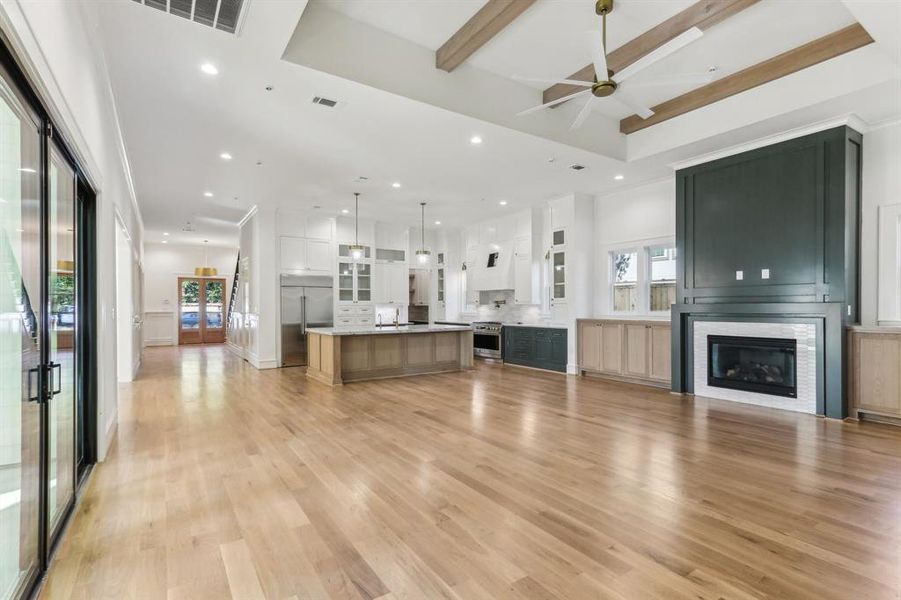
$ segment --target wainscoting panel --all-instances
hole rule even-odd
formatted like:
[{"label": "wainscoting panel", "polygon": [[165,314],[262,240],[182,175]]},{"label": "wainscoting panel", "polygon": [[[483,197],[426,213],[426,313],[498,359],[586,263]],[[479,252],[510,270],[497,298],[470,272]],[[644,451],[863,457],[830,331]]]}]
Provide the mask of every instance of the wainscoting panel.
[{"label": "wainscoting panel", "polygon": [[159,346],[176,345],[176,313],[172,310],[150,310],[144,312],[144,346]]}]

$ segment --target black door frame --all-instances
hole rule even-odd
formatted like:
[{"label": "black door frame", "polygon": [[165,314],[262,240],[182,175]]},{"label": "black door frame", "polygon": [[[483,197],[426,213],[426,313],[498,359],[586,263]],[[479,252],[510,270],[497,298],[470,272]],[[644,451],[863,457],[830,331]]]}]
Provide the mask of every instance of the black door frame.
[{"label": "black door frame", "polygon": [[[96,262],[97,218],[96,195],[90,183],[90,179],[66,140],[60,135],[47,110],[12,51],[4,33],[0,30],[0,64],[28,105],[37,115],[41,125],[40,148],[41,205],[40,264],[40,344],[41,348],[40,397],[39,515],[38,568],[24,584],[21,590],[21,597],[27,598],[35,594],[48,568],[52,555],[66,528],[85,480],[97,456],[97,318]],[[47,308],[49,274],[49,155],[52,142],[75,171],[76,225],[76,288],[77,324],[75,346],[75,429],[72,467],[75,484],[75,493],[64,510],[58,529],[51,540],[49,529],[48,483],[49,463],[49,364],[50,317]],[[76,464],[79,440],[82,445],[82,464]]]}]

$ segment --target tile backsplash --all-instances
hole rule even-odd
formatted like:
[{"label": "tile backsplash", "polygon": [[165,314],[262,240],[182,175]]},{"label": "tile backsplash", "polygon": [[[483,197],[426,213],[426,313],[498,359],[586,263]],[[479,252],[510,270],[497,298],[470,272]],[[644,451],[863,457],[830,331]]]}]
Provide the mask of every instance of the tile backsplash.
[{"label": "tile backsplash", "polygon": [[[509,322],[537,323],[546,317],[540,313],[540,305],[518,305],[514,303],[514,294],[512,290],[502,290],[498,291],[481,291],[479,300],[480,304],[477,310],[477,315],[474,320]],[[495,304],[495,301],[502,301],[498,308]]]}]

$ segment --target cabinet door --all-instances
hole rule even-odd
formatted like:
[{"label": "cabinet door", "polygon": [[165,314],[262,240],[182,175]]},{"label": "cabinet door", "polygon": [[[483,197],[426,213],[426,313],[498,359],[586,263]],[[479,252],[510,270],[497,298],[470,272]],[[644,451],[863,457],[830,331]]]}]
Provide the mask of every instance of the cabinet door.
[{"label": "cabinet door", "polygon": [[601,370],[608,373],[621,375],[623,371],[623,361],[624,329],[622,324],[605,323],[601,327],[602,332],[601,337]]},{"label": "cabinet door", "polygon": [[568,330],[554,329],[550,330],[551,362],[555,367],[565,371],[568,363],[569,354],[568,343]]},{"label": "cabinet door", "polygon": [[579,368],[582,370],[601,371],[601,340],[602,324],[598,322],[579,322],[578,333],[579,359]]},{"label": "cabinet door", "polygon": [[386,304],[391,302],[390,293],[390,282],[389,265],[377,263],[372,266],[372,302],[379,304]]},{"label": "cabinet door", "polygon": [[305,244],[307,268],[312,271],[327,272],[331,273],[331,266],[333,263],[333,258],[331,255],[331,246],[330,242],[323,240],[311,240],[307,239]]},{"label": "cabinet door", "polygon": [[649,371],[648,376],[652,379],[667,382],[671,382],[671,326],[668,324],[654,324],[649,327],[649,346],[648,351]]},{"label": "cabinet door", "polygon": [[356,297],[355,301],[362,302],[370,302],[372,299],[372,265],[368,263],[357,263],[355,266],[356,281],[355,279],[356,291]]},{"label": "cabinet door", "polygon": [[321,240],[330,240],[332,237],[332,219],[328,217],[324,217],[308,216],[306,219],[305,234],[307,238],[315,238]]},{"label": "cabinet door", "polygon": [[638,324],[625,324],[624,368],[624,373],[629,376],[644,378],[648,376],[648,342],[649,326],[643,323]]},{"label": "cabinet door", "polygon": [[505,345],[504,360],[515,363],[528,363],[532,360],[534,341],[534,331],[528,328],[516,327],[512,327],[504,329],[504,337]]},{"label": "cabinet door", "polygon": [[539,366],[550,366],[553,361],[553,351],[550,330],[546,329],[537,329],[534,333],[534,349],[533,362]]},{"label": "cabinet door", "polygon": [[349,262],[338,262],[338,275],[337,279],[338,287],[338,303],[353,303],[355,300],[355,290],[354,281],[355,277],[354,270],[354,264]]},{"label": "cabinet door", "polygon": [[514,258],[514,304],[533,304],[532,290],[531,255],[521,255],[517,254]]},{"label": "cabinet door", "polygon": [[280,239],[280,265],[282,270],[301,270],[305,269],[307,264],[306,249],[306,240],[303,238],[288,236],[282,236]]}]

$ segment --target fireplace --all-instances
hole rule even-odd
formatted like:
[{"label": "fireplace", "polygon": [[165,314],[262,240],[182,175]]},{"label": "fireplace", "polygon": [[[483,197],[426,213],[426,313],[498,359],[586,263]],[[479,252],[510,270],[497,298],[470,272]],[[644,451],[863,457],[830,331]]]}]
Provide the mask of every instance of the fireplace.
[{"label": "fireplace", "polygon": [[707,335],[707,356],[708,360],[707,381],[709,386],[734,389],[779,396],[797,397],[797,339]]}]

